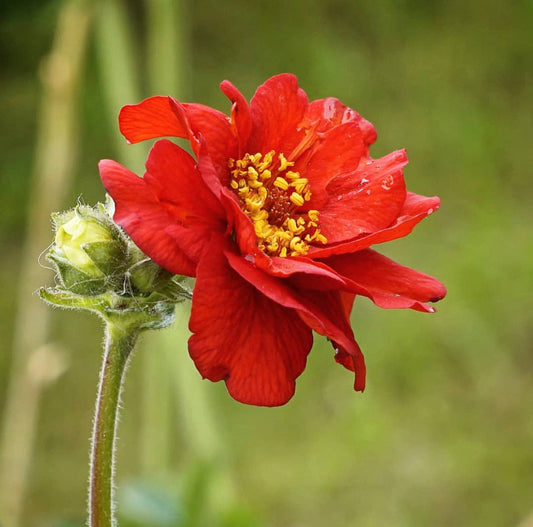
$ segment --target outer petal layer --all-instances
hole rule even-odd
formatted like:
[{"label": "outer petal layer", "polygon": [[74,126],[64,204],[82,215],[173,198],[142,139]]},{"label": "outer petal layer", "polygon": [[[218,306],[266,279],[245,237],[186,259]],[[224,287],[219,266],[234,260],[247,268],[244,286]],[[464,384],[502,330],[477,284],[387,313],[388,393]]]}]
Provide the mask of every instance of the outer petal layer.
[{"label": "outer petal layer", "polygon": [[249,152],[253,153],[257,152],[266,153],[271,150],[288,154],[297,146],[304,134],[304,129],[299,129],[299,125],[303,118],[308,105],[308,100],[304,91],[298,87],[296,76],[289,74],[282,74],[272,77],[258,88],[250,103],[250,107],[253,121],[253,132],[249,142]]},{"label": "outer petal layer", "polygon": [[228,158],[237,155],[237,139],[231,129],[228,119],[222,112],[201,104],[181,104],[171,97],[156,96],[147,99],[138,104],[124,106],[119,115],[119,123],[121,132],[130,143],[167,136],[186,138],[191,141],[191,145],[196,154],[199,138],[203,138],[208,144],[207,149],[212,158],[221,179],[225,180]]},{"label": "outer petal layer", "polygon": [[376,142],[377,134],[375,129],[372,124],[355,111],[345,105],[337,99],[333,97],[312,101],[309,105],[306,115],[306,120],[310,123],[319,121],[320,125],[316,131],[323,132],[341,124],[349,122],[357,123],[362,133],[366,147]]},{"label": "outer petal layer", "polygon": [[410,308],[420,311],[433,312],[434,308],[426,304],[426,302],[436,302],[445,296],[446,290],[443,284],[431,276],[401,265],[373,250],[367,249],[353,254],[334,256],[328,259],[327,263],[341,275],[346,278],[350,279],[362,288],[359,293],[369,297],[379,306],[383,308]]},{"label": "outer petal layer", "polygon": [[209,225],[223,232],[225,228],[225,213],[219,202],[208,188],[197,169],[195,160],[185,151],[170,141],[166,140],[160,140],[155,143],[151,151],[146,164],[147,172],[144,179],[159,198],[161,205],[169,211],[171,215],[185,225],[193,226]]},{"label": "outer petal layer", "polygon": [[[301,295],[308,307],[308,311],[301,311],[300,315],[316,333],[328,336],[335,350],[335,360],[355,373],[354,386],[355,391],[364,391],[366,383],[366,368],[363,355],[359,346],[355,340],[350,325],[349,315],[346,311],[346,298],[344,293],[339,291],[331,291],[327,292],[307,290],[301,290]],[[341,341],[329,336],[331,320],[334,320],[336,326],[340,328],[343,335],[349,335],[348,346],[345,340]],[[325,317],[320,320],[314,317],[309,317],[308,312],[312,311],[326,313],[330,320]]]},{"label": "outer petal layer", "polygon": [[196,284],[194,291],[190,328],[194,334],[189,341],[190,354],[202,376],[213,381],[225,380],[230,395],[240,402],[263,406],[277,406],[285,403],[294,395],[295,379],[304,371],[307,355],[312,347],[312,332],[294,311],[273,302],[244,280],[228,265],[220,247],[206,252],[199,265]]},{"label": "outer petal layer", "polygon": [[162,207],[158,199],[143,179],[114,161],[108,160],[103,160],[99,163],[100,175],[104,186],[115,202],[115,210],[114,219],[130,236],[139,248],[160,265],[173,273],[191,276],[195,275],[195,264],[183,250],[177,241],[184,229],[178,225],[174,224],[168,214]]},{"label": "outer petal layer", "polygon": [[296,163],[294,170],[299,171],[302,176],[308,179],[312,192],[311,200],[306,204],[306,209],[321,209],[328,200],[329,194],[326,190],[329,183],[336,178],[349,175],[353,178],[353,174],[359,164],[364,152],[364,145],[359,127],[354,123],[347,123],[336,127],[327,133],[317,135],[312,131],[307,132],[311,138],[315,135],[314,141],[309,150],[309,155],[303,155]]},{"label": "outer petal layer", "polygon": [[290,280],[281,280],[265,274],[259,269],[231,252],[226,253],[230,266],[248,282],[273,301],[285,307],[295,309],[308,326],[316,332],[329,338],[334,344],[337,349],[352,356],[356,372],[356,390],[363,390],[365,383],[365,369],[363,357],[352,332],[346,311],[346,303],[343,294],[339,291],[315,291],[308,289],[298,289],[291,287],[292,276]]},{"label": "outer petal layer", "polygon": [[391,225],[378,231],[363,235],[353,240],[333,245],[326,246],[323,248],[312,246],[309,252],[309,257],[322,259],[335,254],[344,254],[356,252],[369,247],[372,245],[382,243],[403,237],[409,234],[418,223],[426,217],[436,211],[440,205],[440,199],[437,197],[427,197],[407,192],[405,201],[401,209],[396,218]]},{"label": "outer petal layer", "polygon": [[320,212],[320,227],[323,234],[328,240],[328,244],[334,244],[351,240],[363,234],[375,232],[388,227],[397,217],[405,201],[406,191],[402,168],[408,162],[404,151],[398,151],[377,160],[367,160],[363,167],[350,174],[341,174],[330,182],[327,188],[329,195],[329,200]]},{"label": "outer petal layer", "polygon": [[204,248],[216,234],[222,236],[225,230],[224,212],[212,193],[206,188],[196,169],[194,161],[190,155],[168,140],[157,141],[151,151],[147,163],[147,172],[144,178],[140,178],[116,162],[105,160],[100,163],[100,171],[103,185],[115,201],[116,208],[114,218],[145,253],[157,263],[173,273],[194,276],[195,267]]},{"label": "outer petal layer", "polygon": [[121,132],[130,143],[136,143],[144,140],[167,136],[172,136],[186,138],[188,134],[187,130],[172,111],[170,104],[171,98],[163,96],[157,96],[146,99],[138,104],[124,106],[119,115],[119,124]]}]

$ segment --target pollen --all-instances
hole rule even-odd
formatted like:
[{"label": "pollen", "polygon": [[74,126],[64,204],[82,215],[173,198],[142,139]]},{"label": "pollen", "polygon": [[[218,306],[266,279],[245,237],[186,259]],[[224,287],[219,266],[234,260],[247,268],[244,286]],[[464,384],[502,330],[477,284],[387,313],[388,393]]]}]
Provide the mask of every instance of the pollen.
[{"label": "pollen", "polygon": [[275,179],[274,184],[274,185],[281,189],[286,190],[289,188],[289,184],[286,179],[283,178],[279,176]]},{"label": "pollen", "polygon": [[296,192],[292,192],[289,199],[298,207],[301,207],[305,202],[304,197]]},{"label": "pollen", "polygon": [[229,186],[238,197],[241,208],[251,219],[257,239],[257,246],[268,255],[281,257],[306,255],[312,245],[327,244],[327,239],[319,230],[319,211],[312,209],[307,211],[303,210],[306,202],[310,201],[312,194],[308,179],[301,177],[299,172],[288,170],[295,165],[282,154],[271,151],[264,155],[260,153],[252,154],[247,153],[240,160],[229,159],[230,178]]}]

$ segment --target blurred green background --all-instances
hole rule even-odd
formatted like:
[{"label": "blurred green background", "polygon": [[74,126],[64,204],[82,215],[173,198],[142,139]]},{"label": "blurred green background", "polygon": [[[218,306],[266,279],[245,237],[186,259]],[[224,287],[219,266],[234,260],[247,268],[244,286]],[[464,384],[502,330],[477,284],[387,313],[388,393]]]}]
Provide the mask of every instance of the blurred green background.
[{"label": "blurred green background", "polygon": [[330,346],[319,336],[292,401],[278,409],[248,407],[231,400],[223,385],[201,380],[186,354],[186,311],[180,311],[176,328],[145,336],[128,373],[119,445],[118,477],[121,526],[317,527],[322,526],[532,526],[533,520],[533,322],[530,308],[533,289],[532,197],[532,5],[531,1],[311,0],[249,2],[242,0],[21,1],[0,3],[0,159],[1,181],[0,425],[3,429],[0,516],[2,527],[83,526],[89,437],[100,358],[101,328],[99,321],[76,313],[48,311],[31,292],[53,278],[36,261],[52,238],[48,208],[68,209],[79,199],[90,204],[104,198],[96,167],[99,158],[114,157],[140,172],[146,147],[124,145],[115,119],[121,106],[155,94],[169,94],[229,111],[229,105],[217,87],[227,77],[249,97],[268,76],[285,71],[294,72],[311,99],[336,96],[376,125],[379,137],[372,157],[405,147],[411,160],[405,172],[409,190],[443,199],[440,211],[417,227],[410,237],[378,248],[392,258],[440,278],[449,290],[436,315],[380,310],[364,298],[356,302],[352,323],[368,364],[368,386],[363,395],[352,391],[352,375],[334,363]]}]

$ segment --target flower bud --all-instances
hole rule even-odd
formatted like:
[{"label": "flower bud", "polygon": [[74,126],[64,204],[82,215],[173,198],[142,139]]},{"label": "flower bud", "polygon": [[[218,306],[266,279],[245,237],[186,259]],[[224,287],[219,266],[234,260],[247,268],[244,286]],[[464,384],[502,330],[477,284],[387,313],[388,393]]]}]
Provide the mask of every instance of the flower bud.
[{"label": "flower bud", "polygon": [[56,232],[54,243],[49,253],[48,257],[56,266],[62,285],[73,292],[80,294],[98,294],[104,291],[118,274],[123,271],[127,256],[127,246],[122,234],[102,208],[94,208],[79,206],[76,209],[53,216]]},{"label": "flower bud", "polygon": [[55,306],[66,308],[87,310],[96,313],[107,321],[121,326],[141,330],[165,327],[173,321],[175,304],[191,298],[190,286],[181,277],[177,277],[148,258],[112,220],[114,204],[109,199],[105,205],[98,203],[95,207],[79,206],[67,212],[52,215],[55,231],[55,238],[47,255],[48,260],[52,262],[57,272],[57,283],[55,288],[42,288],[38,291],[42,299]]},{"label": "flower bud", "polygon": [[89,244],[103,242],[108,242],[112,240],[109,232],[99,223],[95,221],[85,219],[76,215],[58,228],[55,237],[55,244],[58,249],[62,250],[67,260],[74,266],[92,276],[103,276],[103,272],[98,268],[84,249],[84,244]]}]

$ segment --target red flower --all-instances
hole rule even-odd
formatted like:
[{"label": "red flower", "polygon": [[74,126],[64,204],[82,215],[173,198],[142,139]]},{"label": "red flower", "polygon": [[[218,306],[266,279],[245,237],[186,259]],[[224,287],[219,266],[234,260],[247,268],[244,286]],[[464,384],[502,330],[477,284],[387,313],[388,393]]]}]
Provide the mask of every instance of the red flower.
[{"label": "red flower", "polygon": [[233,85],[225,80],[220,87],[232,103],[230,116],[200,104],[182,104],[170,97],[154,97],[122,109],[119,120],[122,133],[130,143],[167,135],[189,139],[195,158],[169,140],[156,141],[149,155],[143,179],[109,159],[100,163],[101,180],[117,204],[114,218],[149,257],[173,273],[196,277],[190,324],[189,352],[202,376],[213,381],[225,380],[229,394],[242,403],[270,406],[285,404],[294,393],[296,378],[302,373],[312,344],[312,330],[332,340],[336,361],[355,372],[355,390],[365,389],[365,365],[348,319],[356,294],[368,297],[382,308],[408,308],[433,313],[428,303],[444,298],[446,288],[432,277],[399,265],[368,247],[408,235],[417,223],[439,207],[439,199],[406,192],[402,169],[408,161],[404,151],[396,151],[376,161],[369,156],[369,146],[377,139],[374,126],[333,97],[310,102],[293,75],[283,74],[270,79],[260,86],[249,104]]}]

